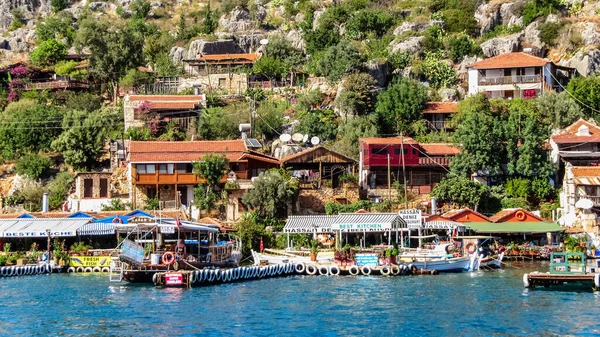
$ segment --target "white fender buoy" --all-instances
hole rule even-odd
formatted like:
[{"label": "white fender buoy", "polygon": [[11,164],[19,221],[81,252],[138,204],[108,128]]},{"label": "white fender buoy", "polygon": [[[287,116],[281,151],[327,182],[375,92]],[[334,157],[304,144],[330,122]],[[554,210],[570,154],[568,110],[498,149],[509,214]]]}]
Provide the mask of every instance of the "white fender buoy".
[{"label": "white fender buoy", "polygon": [[306,265],[305,267],[304,263],[298,263],[295,265],[295,269],[296,273],[301,274],[303,274],[306,270]]},{"label": "white fender buoy", "polygon": [[84,269],[85,273],[91,273],[93,270],[93,268],[91,267],[87,267]]},{"label": "white fender buoy", "polygon": [[214,271],[210,269],[208,270],[207,271],[207,278],[205,278],[209,281],[207,282],[212,282],[214,280],[215,274],[214,276]]},{"label": "white fender buoy", "polygon": [[524,274],[523,277],[523,282],[525,287],[528,288],[529,288],[530,284],[529,285],[528,274]]},{"label": "white fender buoy", "polygon": [[594,279],[594,283],[595,287],[597,290],[600,289],[600,274],[595,274]]},{"label": "white fender buoy", "polygon": [[197,271],[191,271],[190,276],[190,282],[191,284],[195,283],[197,279],[196,272]]},{"label": "white fender buoy", "polygon": [[40,266],[38,265],[34,265],[36,266],[33,266],[32,270],[32,274],[40,274]]},{"label": "white fender buoy", "polygon": [[318,269],[320,275],[325,276],[329,276],[329,269],[325,266],[320,266]]},{"label": "white fender buoy", "polygon": [[366,276],[370,275],[371,273],[371,268],[368,266],[362,266],[361,271],[362,274]]},{"label": "white fender buoy", "polygon": [[316,275],[316,274],[318,271],[316,266],[314,265],[307,265],[306,267],[306,271],[308,275]]},{"label": "white fender buoy", "polygon": [[389,276],[391,271],[389,267],[387,266],[382,266],[380,269],[380,271],[381,275],[385,276]]},{"label": "white fender buoy", "polygon": [[239,267],[238,267],[234,269],[234,280],[238,280],[240,277],[240,273],[241,275],[242,269]]},{"label": "white fender buoy", "polygon": [[74,267],[70,267],[67,269],[67,273],[72,273],[76,272],[76,269]]},{"label": "white fender buoy", "polygon": [[249,268],[247,267],[242,267],[241,276],[241,278],[246,279],[248,278],[249,270]]},{"label": "white fender buoy", "polygon": [[158,273],[154,273],[154,275],[152,277],[153,284],[156,285],[158,284],[158,275],[159,277]]},{"label": "white fender buoy", "polygon": [[23,274],[22,267],[19,266],[15,268],[15,276],[22,276]]},{"label": "white fender buoy", "polygon": [[93,267],[92,271],[96,273],[97,273],[101,272],[101,268],[98,266],[94,267]]},{"label": "white fender buoy", "polygon": [[283,264],[279,264],[277,267],[277,275],[281,275],[283,273],[285,266]]},{"label": "white fender buoy", "polygon": [[50,274],[52,273],[52,268],[50,264],[48,262],[46,265],[46,272]]},{"label": "white fender buoy", "polygon": [[102,270],[103,273],[108,273],[110,272],[110,268],[108,267],[103,267]]},{"label": "white fender buoy", "polygon": [[339,276],[341,271],[339,267],[336,265],[334,265],[329,268],[329,274],[333,276]]},{"label": "white fender buoy", "polygon": [[222,273],[221,275],[221,270],[218,268],[214,270],[215,277],[214,280],[216,281],[220,281],[221,279]]},{"label": "white fender buoy", "polygon": [[197,275],[196,280],[197,283],[201,283],[204,279],[205,270],[204,269],[196,271]]},{"label": "white fender buoy", "polygon": [[349,274],[353,276],[357,276],[360,272],[360,270],[357,265],[352,265],[348,270]]},{"label": "white fender buoy", "polygon": [[5,273],[5,271],[6,267],[0,267],[0,276],[6,276]]},{"label": "white fender buoy", "polygon": [[80,273],[84,272],[84,268],[82,267],[77,267],[76,270],[77,273]]},{"label": "white fender buoy", "polygon": [[397,265],[393,265],[390,267],[390,271],[393,276],[396,276],[400,274],[400,269]]},{"label": "white fender buoy", "polygon": [[14,267],[7,267],[6,271],[5,272],[5,276],[13,276],[14,272]]}]

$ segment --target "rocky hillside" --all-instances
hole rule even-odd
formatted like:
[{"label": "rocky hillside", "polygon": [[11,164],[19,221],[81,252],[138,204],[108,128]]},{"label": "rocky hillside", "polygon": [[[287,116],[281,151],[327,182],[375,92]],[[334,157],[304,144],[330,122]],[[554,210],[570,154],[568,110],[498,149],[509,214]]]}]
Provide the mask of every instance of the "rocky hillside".
[{"label": "rocky hillside", "polygon": [[[259,39],[275,34],[282,35],[296,47],[312,55],[342,39],[352,41],[366,57],[366,61],[380,61],[402,52],[425,57],[425,53],[439,49],[436,43],[455,55],[437,55],[451,60],[459,71],[477,58],[530,48],[534,54],[548,57],[565,65],[576,67],[581,74],[588,75],[597,71],[600,66],[600,34],[598,27],[600,5],[597,1],[555,0],[494,0],[487,2],[472,0],[388,1],[348,0],[340,2],[305,0],[228,0],[211,4],[214,16],[218,13],[216,29],[201,34],[196,28],[207,19],[207,4],[187,0],[147,1],[145,11],[146,20],[175,38],[169,54],[175,63],[180,63],[182,59],[193,58],[214,40],[234,37],[242,50],[257,49]],[[40,41],[35,28],[50,19],[52,24],[62,20],[76,30],[80,16],[132,18],[138,12],[143,1],[119,0],[104,1],[40,0],[0,0],[0,49],[3,63],[25,59]],[[182,34],[182,30],[188,29],[187,34]]]}]

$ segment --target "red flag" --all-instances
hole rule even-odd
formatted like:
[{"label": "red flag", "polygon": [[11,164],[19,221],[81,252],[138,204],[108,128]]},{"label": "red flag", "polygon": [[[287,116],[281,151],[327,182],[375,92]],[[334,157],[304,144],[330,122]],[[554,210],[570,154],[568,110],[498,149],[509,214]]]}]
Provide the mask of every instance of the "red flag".
[{"label": "red flag", "polygon": [[176,223],[177,227],[181,227],[181,223],[179,217],[176,218]]},{"label": "red flag", "polygon": [[263,239],[261,236],[260,245],[260,251],[262,252],[264,250],[264,246]]}]

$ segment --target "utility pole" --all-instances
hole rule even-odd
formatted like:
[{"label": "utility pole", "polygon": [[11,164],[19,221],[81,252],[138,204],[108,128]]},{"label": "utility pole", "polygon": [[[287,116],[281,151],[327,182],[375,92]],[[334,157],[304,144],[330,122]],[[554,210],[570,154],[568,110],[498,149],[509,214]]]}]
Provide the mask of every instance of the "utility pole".
[{"label": "utility pole", "polygon": [[403,178],[404,182],[405,204],[405,209],[408,209],[408,202],[406,174],[405,167],[404,147],[403,137],[403,133],[401,131],[400,135],[401,141],[401,147],[402,147],[401,151]]},{"label": "utility pole", "polygon": [[388,189],[388,199],[391,200],[391,180],[390,161],[390,155],[388,150],[387,159],[387,171]]}]

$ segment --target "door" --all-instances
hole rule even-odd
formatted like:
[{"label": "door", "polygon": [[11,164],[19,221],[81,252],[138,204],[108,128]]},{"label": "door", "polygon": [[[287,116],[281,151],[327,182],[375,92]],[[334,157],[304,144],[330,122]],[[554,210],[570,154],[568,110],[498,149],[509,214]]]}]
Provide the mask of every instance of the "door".
[{"label": "door", "polygon": [[93,196],[93,180],[91,179],[84,179],[84,198],[92,198]]},{"label": "door", "polygon": [[108,179],[100,179],[100,193],[99,197],[102,198],[107,198],[108,196]]},{"label": "door", "polygon": [[187,207],[188,201],[188,187],[186,186],[178,186],[177,190],[180,197],[180,201],[182,205],[186,205]]}]

